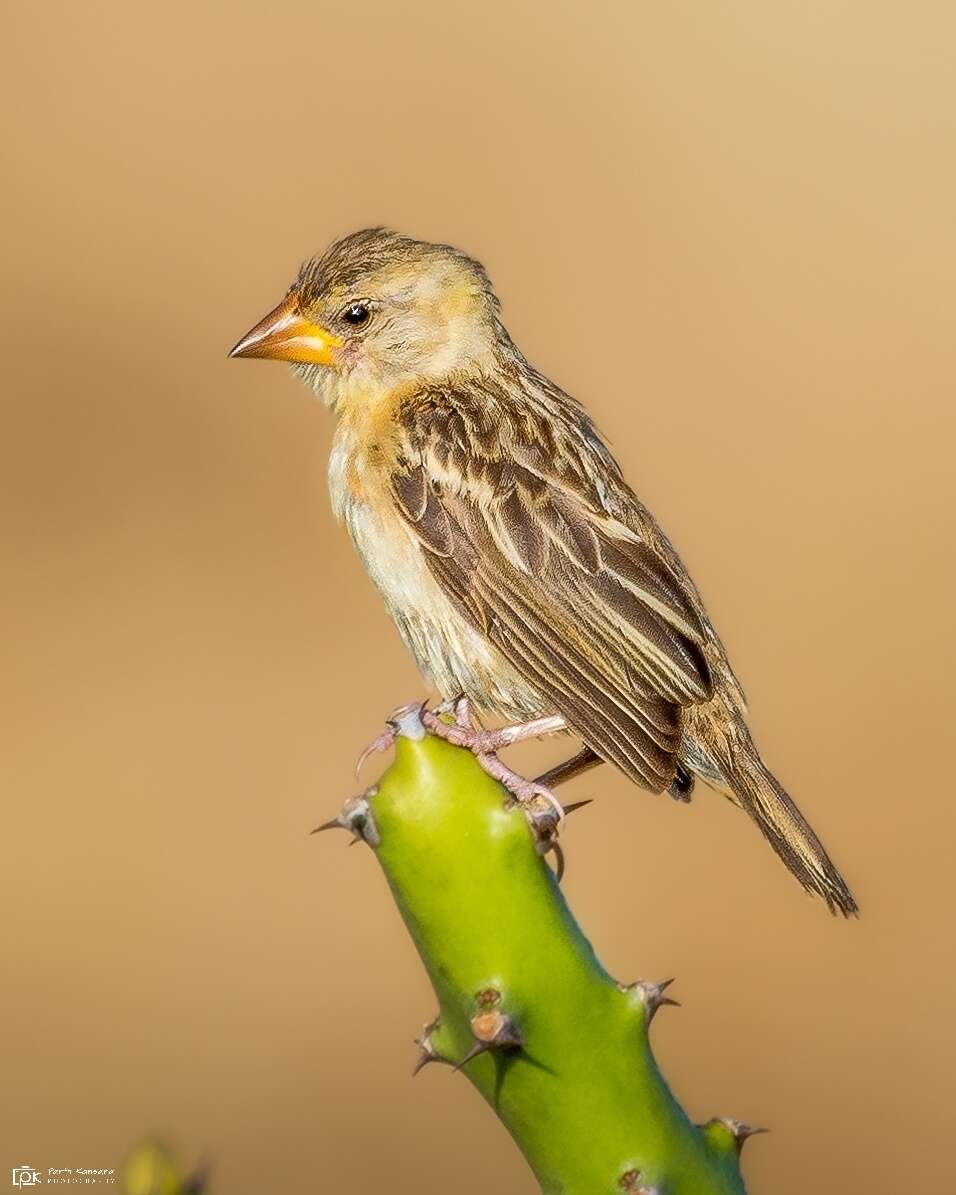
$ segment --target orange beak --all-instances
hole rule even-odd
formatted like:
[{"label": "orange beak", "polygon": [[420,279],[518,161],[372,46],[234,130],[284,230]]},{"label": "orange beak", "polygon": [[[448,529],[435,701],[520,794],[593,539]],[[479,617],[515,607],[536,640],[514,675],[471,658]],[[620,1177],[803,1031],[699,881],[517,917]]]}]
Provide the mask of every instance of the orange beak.
[{"label": "orange beak", "polygon": [[345,343],[342,339],[303,316],[299,310],[297,295],[293,291],[281,303],[250,330],[229,353],[229,357],[263,358],[291,362],[330,365],[335,349]]}]

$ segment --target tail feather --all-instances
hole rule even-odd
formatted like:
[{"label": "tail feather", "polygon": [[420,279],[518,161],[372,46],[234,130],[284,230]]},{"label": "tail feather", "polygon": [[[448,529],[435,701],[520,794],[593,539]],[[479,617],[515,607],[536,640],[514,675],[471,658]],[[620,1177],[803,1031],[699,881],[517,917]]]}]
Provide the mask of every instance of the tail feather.
[{"label": "tail feather", "polygon": [[747,811],[777,854],[805,889],[822,897],[832,914],[838,912],[847,917],[858,914],[858,907],[845,881],[831,860],[813,830],[783,787],[757,756],[734,768],[732,783],[734,794],[741,807]]}]

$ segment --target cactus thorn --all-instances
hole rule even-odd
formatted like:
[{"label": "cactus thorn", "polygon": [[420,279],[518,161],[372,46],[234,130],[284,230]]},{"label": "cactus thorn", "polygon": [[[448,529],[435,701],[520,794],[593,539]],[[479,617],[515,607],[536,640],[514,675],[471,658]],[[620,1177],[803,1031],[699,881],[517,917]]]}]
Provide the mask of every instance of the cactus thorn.
[{"label": "cactus thorn", "polygon": [[769,1132],[769,1128],[749,1125],[731,1118],[718,1118],[733,1135],[739,1152],[742,1148],[744,1143],[749,1137]]},{"label": "cactus thorn", "polygon": [[643,980],[638,980],[624,987],[624,991],[637,992],[647,1011],[647,1020],[649,1025],[660,1007],[666,1005],[680,1007],[680,1002],[663,994],[674,981],[674,977],[658,982]]},{"label": "cactus thorn", "polygon": [[[558,825],[555,821],[549,830],[544,832],[538,840],[539,849],[542,853],[553,852],[556,860],[555,874],[558,885],[562,882],[566,868],[566,860],[564,852],[557,839]],[[572,813],[592,803],[593,799],[588,798],[580,801],[571,803],[563,807],[563,816],[566,817]],[[538,826],[532,821],[536,834],[540,834]]]},{"label": "cactus thorn", "polygon": [[479,1011],[471,1019],[471,1027],[476,1040],[482,1042],[495,1049],[510,1049],[519,1048],[522,1044],[521,1036],[513,1019],[508,1015],[497,1009]]},{"label": "cactus thorn", "polygon": [[489,1044],[484,1042],[476,1041],[473,1044],[462,1058],[453,1068],[455,1072],[461,1071],[465,1066],[469,1062],[479,1055],[492,1048]]},{"label": "cactus thorn", "polygon": [[424,1026],[421,1035],[414,1040],[419,1049],[419,1055],[412,1071],[412,1077],[417,1075],[428,1063],[438,1062],[449,1064],[449,1060],[443,1057],[436,1049],[431,1039],[433,1033],[438,1027],[440,1022],[438,1016]]},{"label": "cactus thorn", "polygon": [[558,884],[560,885],[563,879],[565,872],[565,857],[563,849],[556,840],[552,842],[550,849],[554,853],[556,861],[555,877]]},{"label": "cactus thorn", "polygon": [[[513,1019],[496,1008],[486,1006],[471,1018],[470,1023],[475,1040],[468,1052],[455,1067],[456,1071],[460,1070],[472,1059],[489,1050],[514,1050],[522,1047],[522,1038]],[[492,1003],[497,1003],[501,996],[494,988],[478,995],[492,998]]]},{"label": "cactus thorn", "polygon": [[769,1128],[761,1126],[752,1126],[735,1121],[730,1121],[734,1126],[735,1136],[741,1146],[746,1139],[752,1136],[767,1133],[771,1131]]},{"label": "cactus thorn", "polygon": [[578,810],[594,802],[592,798],[588,798],[575,802],[573,802],[563,807],[565,817]]},{"label": "cactus thorn", "polygon": [[729,1134],[732,1140],[738,1157],[745,1141],[752,1136],[769,1132],[769,1128],[751,1126],[732,1118],[722,1117],[714,1117],[709,1121],[697,1127],[704,1131],[715,1128],[721,1128]]},{"label": "cactus thorn", "polygon": [[428,1064],[436,1060],[434,1056],[425,1049],[421,1048],[415,1064],[412,1069],[411,1074],[413,1078],[417,1076],[420,1071]]},{"label": "cactus thorn", "polygon": [[346,828],[338,816],[326,822],[321,824],[310,831],[310,835],[338,828]]},{"label": "cactus thorn", "polygon": [[420,1039],[416,1039],[416,1043],[419,1047],[419,1055],[412,1070],[412,1077],[414,1077],[428,1064],[437,1062],[446,1063],[448,1060],[439,1055],[432,1045],[429,1039],[426,1037]]},{"label": "cactus thorn", "polygon": [[353,842],[361,840],[374,848],[380,844],[380,836],[371,810],[370,799],[378,790],[374,786],[362,794],[349,799],[338,816],[312,830],[312,834],[338,828],[348,830],[353,836]]}]

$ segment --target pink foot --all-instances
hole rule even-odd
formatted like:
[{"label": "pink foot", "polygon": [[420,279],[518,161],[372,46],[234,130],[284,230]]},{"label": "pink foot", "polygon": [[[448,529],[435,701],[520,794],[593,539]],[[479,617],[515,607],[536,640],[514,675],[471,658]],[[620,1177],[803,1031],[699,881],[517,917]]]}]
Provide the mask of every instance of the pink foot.
[{"label": "pink foot", "polygon": [[482,768],[503,786],[527,811],[535,804],[545,804],[558,825],[564,816],[563,806],[551,790],[539,782],[522,777],[498,758],[497,751],[529,738],[560,732],[566,730],[566,723],[561,716],[545,717],[491,731],[472,725],[467,699],[462,697],[455,705],[455,723],[449,723],[437,712],[422,710],[422,722],[431,733],[454,745],[471,750]]},{"label": "pink foot", "polygon": [[442,702],[434,711],[419,702],[397,708],[386,721],[386,729],[366,746],[359,757],[356,767],[356,774],[371,755],[391,748],[401,733],[418,740],[426,730],[452,744],[471,750],[482,769],[505,788],[524,813],[534,832],[539,851],[543,854],[553,851],[557,860],[557,872],[559,883],[564,871],[564,857],[557,840],[558,832],[566,814],[586,802],[580,802],[565,809],[551,789],[539,780],[530,780],[517,773],[500,760],[497,751],[529,738],[562,732],[568,728],[561,716],[544,717],[490,731],[478,726],[473,719],[469,699],[462,696],[454,700]]}]

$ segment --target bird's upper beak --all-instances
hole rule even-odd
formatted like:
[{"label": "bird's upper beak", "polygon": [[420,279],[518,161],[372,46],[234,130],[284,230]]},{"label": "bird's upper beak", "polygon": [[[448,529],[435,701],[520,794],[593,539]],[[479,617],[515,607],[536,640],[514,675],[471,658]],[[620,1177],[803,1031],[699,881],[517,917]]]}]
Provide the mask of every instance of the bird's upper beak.
[{"label": "bird's upper beak", "polygon": [[343,340],[300,313],[297,294],[293,290],[281,303],[250,330],[229,353],[230,357],[266,358],[291,362],[330,365],[335,348],[344,344]]}]

